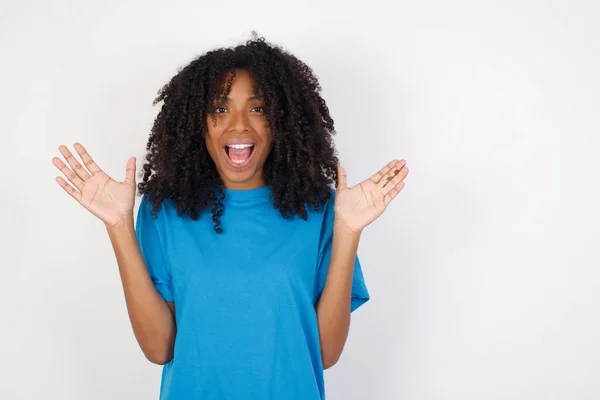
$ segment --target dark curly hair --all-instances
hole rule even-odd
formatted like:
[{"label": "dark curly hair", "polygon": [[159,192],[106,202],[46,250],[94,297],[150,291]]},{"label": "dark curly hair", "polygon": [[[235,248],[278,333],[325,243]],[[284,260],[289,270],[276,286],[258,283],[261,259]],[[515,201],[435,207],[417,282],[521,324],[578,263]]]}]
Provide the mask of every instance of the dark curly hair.
[{"label": "dark curly hair", "polygon": [[143,179],[138,185],[140,194],[149,193],[155,214],[164,198],[176,202],[178,216],[186,213],[194,220],[210,205],[215,232],[221,233],[220,218],[223,214],[224,185],[207,150],[205,140],[207,133],[206,119],[213,101],[220,96],[227,96],[231,86],[231,80],[224,85],[224,76],[238,68],[248,69],[254,79],[256,92],[261,91],[273,144],[264,166],[264,181],[271,186],[275,208],[279,209],[283,217],[291,219],[295,214],[307,220],[307,206],[317,210],[331,195],[331,185],[337,185],[337,152],[333,144],[334,124],[325,101],[320,95],[321,87],[311,68],[281,47],[273,45],[254,33],[245,44],[208,51],[178,70],[177,74],[160,89],[152,105],[164,101],[154,122],[146,148],[146,162],[143,166]]}]

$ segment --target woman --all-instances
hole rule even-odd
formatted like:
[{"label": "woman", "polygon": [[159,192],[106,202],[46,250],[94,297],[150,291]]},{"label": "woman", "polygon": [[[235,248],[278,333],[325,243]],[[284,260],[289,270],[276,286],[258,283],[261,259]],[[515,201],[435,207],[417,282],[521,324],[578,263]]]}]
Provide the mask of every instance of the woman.
[{"label": "woman", "polygon": [[154,103],[163,102],[149,138],[143,180],[137,185],[142,197],[134,229],[135,157],[128,160],[124,182],[116,182],[99,168],[81,144],[73,145],[85,165],[85,169],[64,145],[59,147],[70,168],[57,158],[52,160],[72,184],[57,176],[64,190],[105,223],[118,263],[131,323],[140,346],[148,360],[163,365],[160,399],[325,399],[323,370],[337,363],[347,338],[351,313],[369,299],[356,249],[363,229],[378,217],[403,188],[408,169],[404,160],[394,160],[361,184],[349,188],[344,169],[339,166],[333,143],[334,124],[311,69],[291,54],[256,37],[240,46],[207,52],[182,69],[161,90]]}]

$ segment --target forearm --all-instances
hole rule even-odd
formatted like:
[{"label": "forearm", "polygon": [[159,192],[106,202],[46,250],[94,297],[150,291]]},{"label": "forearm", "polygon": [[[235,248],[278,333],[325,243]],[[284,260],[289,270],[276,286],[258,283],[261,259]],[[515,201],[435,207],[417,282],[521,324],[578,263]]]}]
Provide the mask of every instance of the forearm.
[{"label": "forearm", "polygon": [[168,306],[153,285],[144,262],[136,237],[133,219],[132,217],[116,227],[106,227],[115,253],[123,286],[126,303],[129,316],[135,336],[145,356],[151,361],[158,364],[164,364],[172,358],[175,335],[175,324],[173,315]]},{"label": "forearm", "polygon": [[348,231],[335,220],[334,228],[331,259],[325,285],[317,306],[317,314],[321,348],[321,352],[324,368],[328,368],[336,363],[341,354],[347,338],[350,324],[352,284],[355,260],[359,243],[360,235]]}]

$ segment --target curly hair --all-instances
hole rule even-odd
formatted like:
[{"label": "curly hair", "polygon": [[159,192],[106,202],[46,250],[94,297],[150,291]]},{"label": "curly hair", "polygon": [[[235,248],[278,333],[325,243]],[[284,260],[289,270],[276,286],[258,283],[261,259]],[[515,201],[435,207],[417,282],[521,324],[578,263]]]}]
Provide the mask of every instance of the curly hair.
[{"label": "curly hair", "polygon": [[[271,188],[275,207],[285,219],[296,215],[307,220],[307,206],[319,211],[320,204],[331,197],[331,185],[337,185],[337,152],[333,144],[334,124],[325,101],[320,95],[321,87],[311,68],[281,47],[273,45],[253,32],[253,37],[240,45],[208,51],[178,70],[177,74],[159,90],[153,104],[163,103],[153,125],[146,148],[146,162],[143,166],[143,179],[138,185],[140,194],[149,193],[155,215],[164,199],[173,200],[177,206],[178,215],[187,214],[194,220],[198,220],[199,214],[210,207],[215,231],[222,234],[220,219],[224,211],[224,185],[206,147],[205,138],[208,132],[206,122],[213,101],[219,97],[228,95],[235,69],[247,69],[254,78],[254,90],[263,94],[267,122],[270,130],[273,144],[264,166],[264,180]],[[234,72],[227,85],[223,82],[228,72]]]}]

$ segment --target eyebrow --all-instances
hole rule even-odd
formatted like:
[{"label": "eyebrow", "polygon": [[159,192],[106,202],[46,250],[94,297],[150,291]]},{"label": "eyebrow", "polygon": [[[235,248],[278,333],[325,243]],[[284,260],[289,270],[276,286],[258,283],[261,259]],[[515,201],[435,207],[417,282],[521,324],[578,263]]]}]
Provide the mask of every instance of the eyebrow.
[{"label": "eyebrow", "polygon": [[[264,96],[258,95],[259,96],[255,95],[247,98],[247,100],[263,100],[264,98]],[[226,102],[233,100],[230,97],[228,97],[223,100]],[[216,101],[222,101],[222,98],[217,98]]]}]

